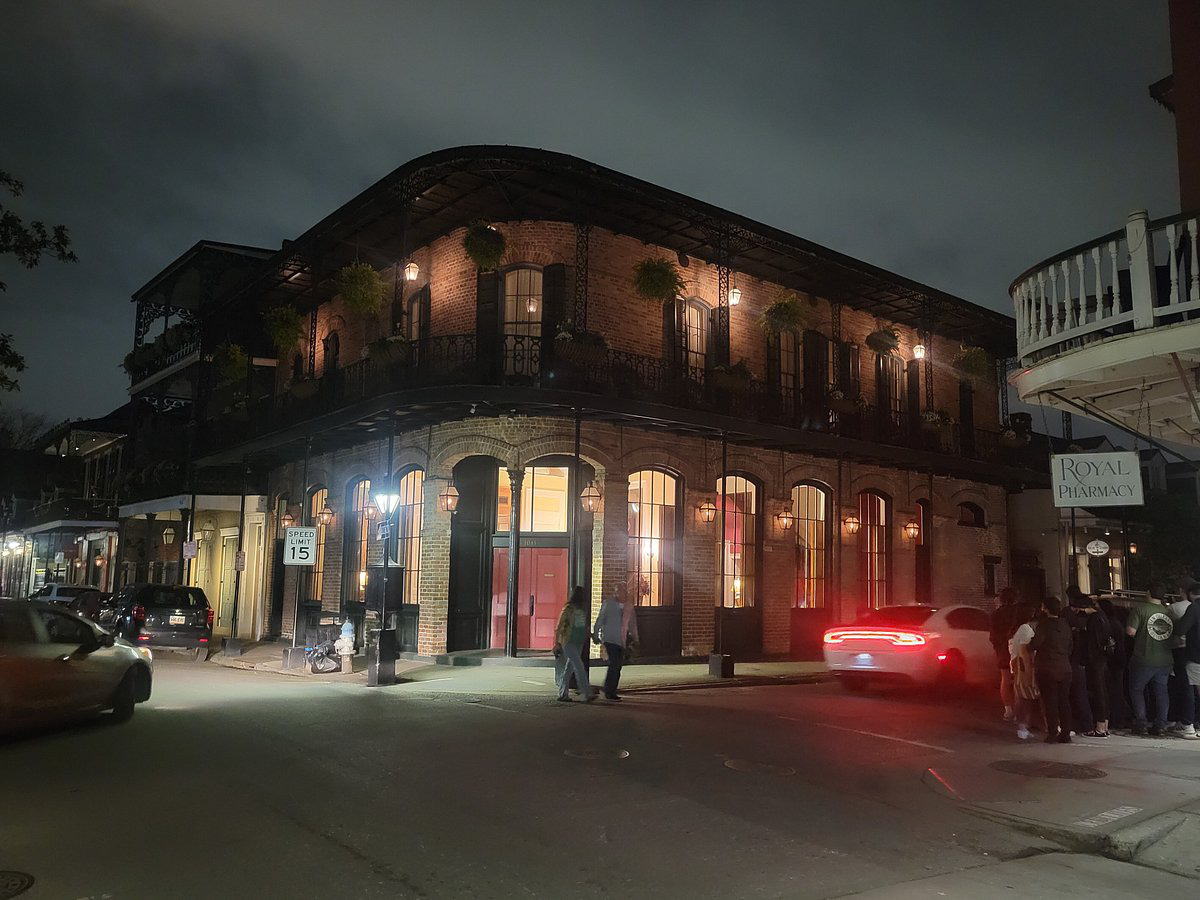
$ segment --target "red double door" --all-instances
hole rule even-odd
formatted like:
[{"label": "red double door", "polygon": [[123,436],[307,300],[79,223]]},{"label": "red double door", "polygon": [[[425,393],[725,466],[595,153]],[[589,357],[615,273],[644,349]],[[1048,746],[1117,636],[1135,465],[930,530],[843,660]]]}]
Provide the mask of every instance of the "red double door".
[{"label": "red double door", "polygon": [[[568,550],[564,548],[521,548],[517,600],[517,648],[523,650],[550,650],[554,643],[554,629],[560,611],[567,598],[568,582]],[[495,649],[504,649],[507,624],[507,600],[509,548],[496,548],[493,552],[491,630],[490,646]]]}]

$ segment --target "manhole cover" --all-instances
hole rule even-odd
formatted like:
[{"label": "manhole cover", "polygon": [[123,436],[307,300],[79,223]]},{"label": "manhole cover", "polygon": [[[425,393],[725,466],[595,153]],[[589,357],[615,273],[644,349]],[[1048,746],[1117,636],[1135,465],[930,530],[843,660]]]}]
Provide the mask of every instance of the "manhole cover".
[{"label": "manhole cover", "polygon": [[620,759],[624,759],[629,757],[629,751],[625,750],[575,749],[569,749],[564,751],[564,755],[573,758],[589,760]]},{"label": "manhole cover", "polygon": [[1033,777],[1085,780],[1105,777],[1107,773],[1097,768],[1085,765],[1048,761],[1026,760],[1001,760],[991,763],[991,768],[1009,773]]},{"label": "manhole cover", "polygon": [[726,759],[723,763],[725,767],[736,771],[778,776],[782,777],[796,774],[795,768],[739,759]]},{"label": "manhole cover", "polygon": [[34,884],[34,877],[25,873],[14,871],[0,871],[0,900],[7,900],[23,893]]}]

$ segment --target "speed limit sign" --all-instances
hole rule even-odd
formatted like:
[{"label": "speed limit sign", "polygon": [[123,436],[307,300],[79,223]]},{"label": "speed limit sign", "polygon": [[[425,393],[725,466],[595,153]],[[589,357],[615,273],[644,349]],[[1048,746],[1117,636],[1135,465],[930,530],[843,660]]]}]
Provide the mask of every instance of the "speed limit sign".
[{"label": "speed limit sign", "polygon": [[316,561],[317,527],[288,527],[286,531],[283,561],[285,565],[298,566],[314,566]]}]

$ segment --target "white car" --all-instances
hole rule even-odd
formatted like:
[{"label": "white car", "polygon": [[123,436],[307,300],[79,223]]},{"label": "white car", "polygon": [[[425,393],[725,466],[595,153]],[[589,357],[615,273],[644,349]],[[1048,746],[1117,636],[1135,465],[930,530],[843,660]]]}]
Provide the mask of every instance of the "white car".
[{"label": "white car", "polygon": [[828,628],[823,637],[824,658],[828,669],[848,691],[862,691],[872,682],[905,682],[914,684],[989,685],[998,681],[996,656],[989,637],[990,617],[986,611],[972,606],[958,605],[941,608],[924,605],[889,606],[872,611],[853,624]]},{"label": "white car", "polygon": [[48,583],[41,586],[29,599],[39,601],[59,604],[67,606],[79,596],[84,593],[96,591],[100,589],[89,585],[69,585],[54,583]]}]

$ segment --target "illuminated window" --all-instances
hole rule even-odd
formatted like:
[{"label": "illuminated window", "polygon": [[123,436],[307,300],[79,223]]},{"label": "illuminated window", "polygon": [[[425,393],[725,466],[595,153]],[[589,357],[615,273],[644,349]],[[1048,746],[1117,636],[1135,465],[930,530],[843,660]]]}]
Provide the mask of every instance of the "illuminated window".
[{"label": "illuminated window", "polygon": [[866,490],[859,495],[859,516],[861,523],[859,538],[863,561],[864,600],[869,608],[878,608],[886,605],[888,601],[889,554],[890,548],[888,529],[888,501],[880,494]]},{"label": "illuminated window", "polygon": [[363,511],[370,499],[371,484],[368,479],[359,479],[348,486],[344,517],[343,578],[343,602],[363,602],[366,592],[365,574],[367,570],[367,556],[370,521]]},{"label": "illuminated window", "polygon": [[395,512],[395,527],[393,534],[390,565],[404,568],[401,603],[417,603],[420,568],[420,546],[423,509],[423,490],[424,472],[419,469],[413,469],[405,474],[398,482],[399,503]]},{"label": "illuminated window", "polygon": [[505,370],[507,374],[536,374],[536,362],[539,357],[536,346],[541,335],[542,271],[530,268],[517,268],[507,271],[504,280],[503,323],[502,330],[505,352]]},{"label": "illuminated window", "polygon": [[698,299],[687,300],[685,308],[685,338],[686,352],[685,363],[689,368],[702,369],[706,367],[709,321],[709,307]]},{"label": "illuminated window", "polygon": [[781,397],[787,410],[793,404],[795,396],[799,356],[797,335],[793,332],[785,331],[779,334],[779,373]]},{"label": "illuminated window", "polygon": [[722,556],[718,571],[724,573],[724,584],[717,601],[728,608],[754,607],[756,600],[757,521],[756,486],[743,476],[731,476],[727,479],[717,479],[718,524],[723,495],[725,504],[724,519],[724,532],[718,551]]},{"label": "illuminated window", "polygon": [[827,536],[829,523],[828,512],[829,506],[827,489],[813,484],[799,484],[792,489],[792,511],[795,518],[796,542],[796,580],[792,606],[796,608],[821,608],[825,607],[828,563],[828,551]]},{"label": "illuminated window", "polygon": [[635,605],[649,607],[670,606],[675,604],[674,566],[677,514],[677,481],[671,474],[658,470],[644,470],[631,474],[628,481],[628,516],[627,525],[628,571],[634,586]]},{"label": "illuminated window", "polygon": [[885,410],[890,420],[895,423],[900,423],[903,409],[903,365],[898,356],[890,355],[877,355],[876,377],[879,383],[879,400],[881,408]]},{"label": "illuminated window", "polygon": [[[567,467],[551,466],[533,466],[525,469],[521,497],[521,512],[520,531],[525,532],[566,532],[569,497],[568,487],[569,471]],[[512,505],[511,485],[507,469],[500,467],[498,475],[497,510],[496,532],[505,532],[509,531]]]},{"label": "illuminated window", "polygon": [[317,518],[317,514],[325,507],[328,497],[328,491],[323,487],[312,488],[310,493],[305,525],[316,526],[316,546],[314,556],[315,564],[307,570],[307,578],[303,579],[304,591],[304,599],[310,602],[320,602],[323,594],[322,586],[326,543],[326,527]]}]

